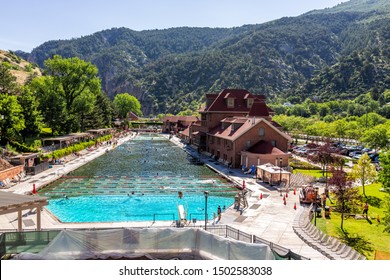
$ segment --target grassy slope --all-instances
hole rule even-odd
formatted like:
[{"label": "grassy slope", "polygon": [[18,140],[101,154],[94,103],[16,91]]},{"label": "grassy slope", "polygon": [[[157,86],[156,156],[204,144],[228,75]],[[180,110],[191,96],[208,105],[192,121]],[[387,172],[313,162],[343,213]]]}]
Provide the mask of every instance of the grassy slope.
[{"label": "grassy slope", "polygon": [[[16,82],[21,85],[24,85],[25,83],[31,75],[36,75],[40,76],[41,72],[39,68],[33,66],[28,62],[20,58],[13,54],[6,51],[0,50],[0,63],[6,62],[6,63],[12,67],[10,70],[12,74],[13,75],[17,78]],[[29,71],[27,67],[31,67]]]},{"label": "grassy slope", "polygon": [[[344,230],[346,230],[350,236],[362,238],[373,250],[367,253],[366,255],[368,259],[374,259],[375,255],[375,251],[381,251],[390,253],[390,233],[383,232],[384,226],[382,223],[378,222],[377,217],[384,217],[384,210],[380,205],[381,201],[385,198],[386,193],[379,191],[381,184],[375,184],[365,187],[368,198],[370,207],[368,213],[371,218],[369,222],[365,219],[357,220],[353,218],[344,219]],[[333,212],[332,211],[330,219],[321,218],[317,219],[317,226],[319,229],[332,236],[338,237],[339,235],[341,221],[341,217],[339,213]]]}]

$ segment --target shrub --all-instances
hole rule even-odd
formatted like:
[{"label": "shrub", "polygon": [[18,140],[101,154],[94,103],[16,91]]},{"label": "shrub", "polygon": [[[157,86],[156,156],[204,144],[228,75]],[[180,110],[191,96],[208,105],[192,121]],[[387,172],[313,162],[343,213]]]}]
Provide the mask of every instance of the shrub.
[{"label": "shrub", "polygon": [[14,149],[15,150],[22,153],[37,152],[38,152],[38,150],[37,148],[33,146],[34,147],[29,147],[23,144],[21,144],[13,140],[9,146],[13,147]]},{"label": "shrub", "polygon": [[57,150],[52,152],[53,153],[48,154],[41,158],[46,158],[59,159],[68,155],[79,152],[87,148],[94,146],[96,143],[101,142],[107,141],[112,138],[112,134],[100,137],[95,140],[90,140],[86,142],[77,143],[62,149]]}]

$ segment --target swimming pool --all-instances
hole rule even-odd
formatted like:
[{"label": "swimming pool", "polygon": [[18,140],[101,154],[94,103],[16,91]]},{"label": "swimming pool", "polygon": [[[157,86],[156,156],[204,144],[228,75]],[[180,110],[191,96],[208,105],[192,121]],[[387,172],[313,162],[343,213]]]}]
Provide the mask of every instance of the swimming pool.
[{"label": "swimming pool", "polygon": [[[234,196],[237,191],[230,183],[206,167],[193,164],[184,151],[160,135],[139,135],[134,139],[119,146],[115,149],[40,190],[40,194],[50,198],[48,208],[61,222],[110,222],[133,221],[151,221],[178,220],[178,205],[182,205],[186,211],[188,220],[204,220],[205,214],[205,191],[209,192],[207,204],[208,219],[212,219],[217,210],[217,206],[228,207],[234,202]],[[181,192],[182,198],[178,197]]]}]

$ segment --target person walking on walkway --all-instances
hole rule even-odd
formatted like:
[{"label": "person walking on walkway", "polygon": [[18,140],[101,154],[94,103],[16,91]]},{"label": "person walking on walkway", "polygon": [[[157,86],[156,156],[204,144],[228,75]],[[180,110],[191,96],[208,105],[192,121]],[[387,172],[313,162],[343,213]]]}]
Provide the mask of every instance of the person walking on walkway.
[{"label": "person walking on walkway", "polygon": [[363,207],[363,217],[365,215],[366,218],[368,218],[368,209],[369,207],[367,202],[366,201]]},{"label": "person walking on walkway", "polygon": [[325,210],[326,204],[327,197],[325,193],[323,193],[322,196],[322,206]]}]

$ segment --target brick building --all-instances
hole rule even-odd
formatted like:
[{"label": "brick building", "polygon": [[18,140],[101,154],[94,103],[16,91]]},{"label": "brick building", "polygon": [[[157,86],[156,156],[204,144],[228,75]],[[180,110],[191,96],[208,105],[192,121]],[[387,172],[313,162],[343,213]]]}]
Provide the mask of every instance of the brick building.
[{"label": "brick building", "polygon": [[288,165],[288,156],[287,151],[291,138],[281,130],[281,126],[272,120],[273,111],[267,106],[263,95],[254,95],[247,90],[239,89],[226,89],[217,94],[206,94],[206,107],[200,112],[201,116],[201,121],[192,124],[189,128],[189,140],[190,144],[196,146],[198,150],[210,155],[227,165],[235,167],[243,166],[246,167],[268,163],[284,166]]},{"label": "brick building", "polygon": [[162,119],[163,124],[162,127],[162,132],[166,133],[175,132],[173,133],[178,133],[186,129],[193,123],[199,121],[199,118],[195,116],[167,116]]}]

